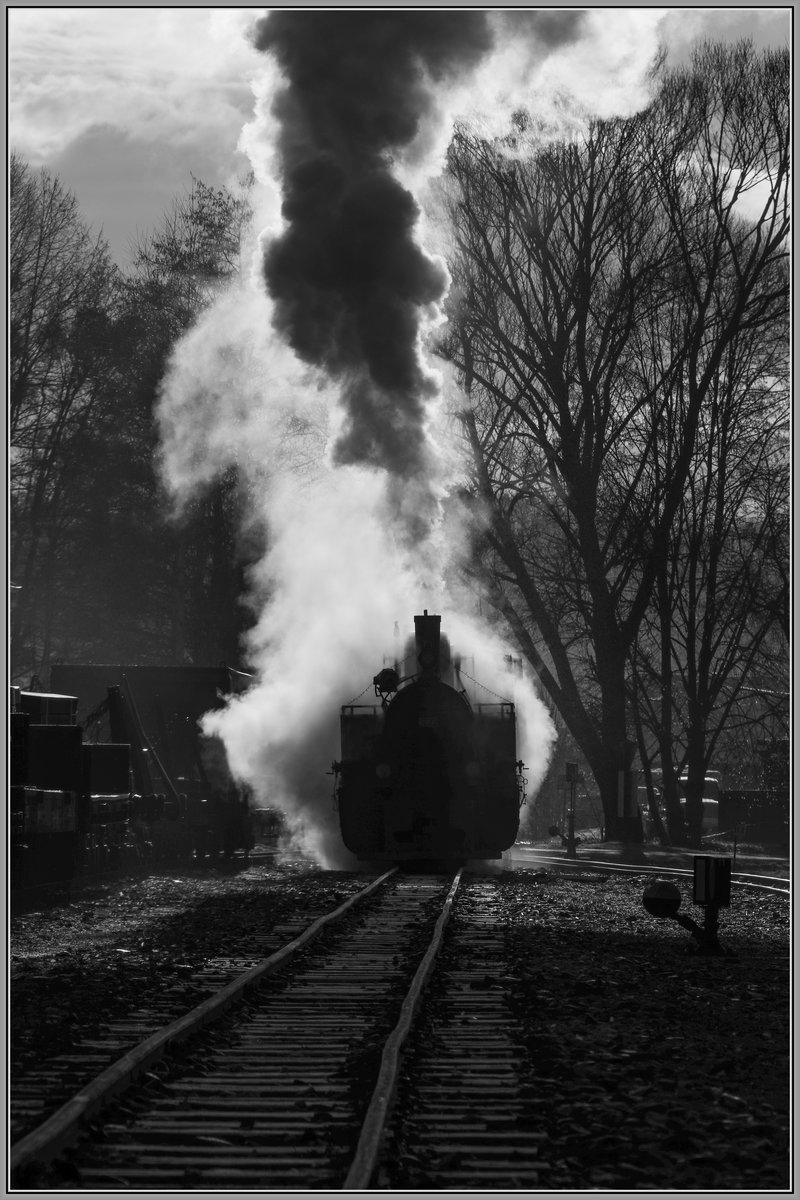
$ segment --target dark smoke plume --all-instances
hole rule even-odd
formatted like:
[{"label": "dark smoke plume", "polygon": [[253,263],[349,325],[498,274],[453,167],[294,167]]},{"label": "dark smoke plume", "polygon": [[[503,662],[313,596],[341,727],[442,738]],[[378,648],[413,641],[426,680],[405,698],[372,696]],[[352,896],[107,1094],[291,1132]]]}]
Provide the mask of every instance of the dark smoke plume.
[{"label": "dark smoke plume", "polygon": [[424,307],[440,299],[448,282],[445,271],[423,254],[412,235],[420,211],[412,195],[392,176],[392,154],[410,145],[436,106],[428,83],[443,84],[480,61],[493,42],[484,12],[358,11],[271,11],[255,28],[255,47],[274,54],[285,75],[286,85],[277,95],[272,109],[280,124],[278,147],[283,190],[283,213],[289,228],[266,250],[264,269],[279,332],[303,360],[323,368],[340,385],[347,418],[334,453],[338,462],[378,465],[406,479],[425,473],[424,403],[437,389],[419,359],[418,336]]}]

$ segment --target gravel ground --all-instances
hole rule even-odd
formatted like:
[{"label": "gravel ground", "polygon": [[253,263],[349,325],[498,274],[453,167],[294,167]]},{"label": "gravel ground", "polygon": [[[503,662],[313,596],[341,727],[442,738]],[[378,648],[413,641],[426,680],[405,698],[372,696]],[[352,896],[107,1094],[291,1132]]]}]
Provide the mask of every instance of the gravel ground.
[{"label": "gravel ground", "polygon": [[[326,872],[298,859],[286,859],[279,864],[258,864],[243,870],[229,867],[193,870],[72,887],[72,902],[14,916],[11,921],[11,970],[10,1059],[12,1080],[102,1033],[106,1023],[169,994],[175,1017],[206,998],[190,980],[198,971],[237,960],[242,971],[287,941],[318,916],[335,907],[364,886],[366,879],[353,873]],[[252,936],[274,935],[274,946],[255,947]]]},{"label": "gravel ground", "polygon": [[[789,906],[785,898],[736,893],[720,921],[720,939],[728,954],[711,958],[692,953],[693,941],[676,923],[649,918],[640,901],[650,876],[563,875],[523,868],[497,876],[503,892],[509,987],[524,1035],[524,1051],[530,1066],[530,1120],[545,1124],[551,1189],[764,1190],[788,1187],[789,1057]],[[240,872],[206,870],[111,882],[74,890],[71,903],[11,918],[11,1070],[13,1079],[100,1032],[108,1021],[167,992],[174,998],[175,1017],[203,998],[186,987],[192,973],[222,958],[254,958],[247,931],[273,932],[278,945],[364,885],[365,877],[346,872],[325,872],[296,860],[254,866]],[[690,881],[685,881],[682,912],[693,914]]]},{"label": "gravel ground", "polygon": [[[545,1186],[555,1189],[758,1190],[788,1187],[789,1103],[789,904],[783,898],[736,893],[720,917],[720,940],[728,955],[710,958],[693,953],[693,939],[674,922],[652,919],[641,906],[641,895],[652,877],[556,876],[519,870],[509,882],[506,939],[515,1005],[524,1026],[535,1113],[546,1123],[551,1174]],[[691,901],[691,881],[678,884],[683,894],[682,913],[698,914]]]}]

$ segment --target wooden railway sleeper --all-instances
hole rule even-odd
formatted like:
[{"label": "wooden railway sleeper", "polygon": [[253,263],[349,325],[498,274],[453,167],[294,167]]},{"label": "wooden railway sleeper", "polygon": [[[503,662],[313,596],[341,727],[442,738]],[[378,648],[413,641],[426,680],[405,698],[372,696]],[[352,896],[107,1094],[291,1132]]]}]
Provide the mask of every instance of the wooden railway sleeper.
[{"label": "wooden railway sleeper", "polygon": [[41,1125],[10,1148],[9,1171],[12,1183],[30,1166],[44,1166],[75,1139],[78,1130],[136,1077],[161,1058],[167,1049],[221,1016],[246,990],[283,965],[297,952],[319,935],[327,926],[339,920],[357,904],[368,897],[396,873],[396,867],[385,872],[338,907],[314,921],[302,934],[183,1016],[148,1038],[119,1059],[83,1088]]}]

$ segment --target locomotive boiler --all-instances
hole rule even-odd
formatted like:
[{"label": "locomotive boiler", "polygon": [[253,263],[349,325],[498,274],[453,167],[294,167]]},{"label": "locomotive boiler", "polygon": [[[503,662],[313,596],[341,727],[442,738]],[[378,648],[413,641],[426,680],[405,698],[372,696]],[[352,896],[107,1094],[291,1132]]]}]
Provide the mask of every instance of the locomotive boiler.
[{"label": "locomotive boiler", "polygon": [[472,704],[461,684],[459,663],[451,658],[449,644],[440,631],[441,617],[425,613],[415,616],[415,673],[402,679],[397,668],[385,668],[373,680],[381,705],[345,705],[341,711],[341,761],[334,763],[340,829],[344,843],[359,859],[411,860],[497,858],[514,843],[518,831],[520,806],[524,797],[523,764],[517,761],[514,703]]}]

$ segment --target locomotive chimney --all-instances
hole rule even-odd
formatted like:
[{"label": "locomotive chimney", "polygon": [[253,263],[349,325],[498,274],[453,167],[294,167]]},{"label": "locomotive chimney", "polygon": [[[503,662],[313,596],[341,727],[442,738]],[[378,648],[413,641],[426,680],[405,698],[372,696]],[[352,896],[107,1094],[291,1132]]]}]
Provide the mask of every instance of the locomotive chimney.
[{"label": "locomotive chimney", "polygon": [[426,609],[423,615],[414,615],[417,657],[421,670],[421,677],[425,679],[438,678],[440,667],[440,629],[441,619],[440,615],[429,615]]}]

